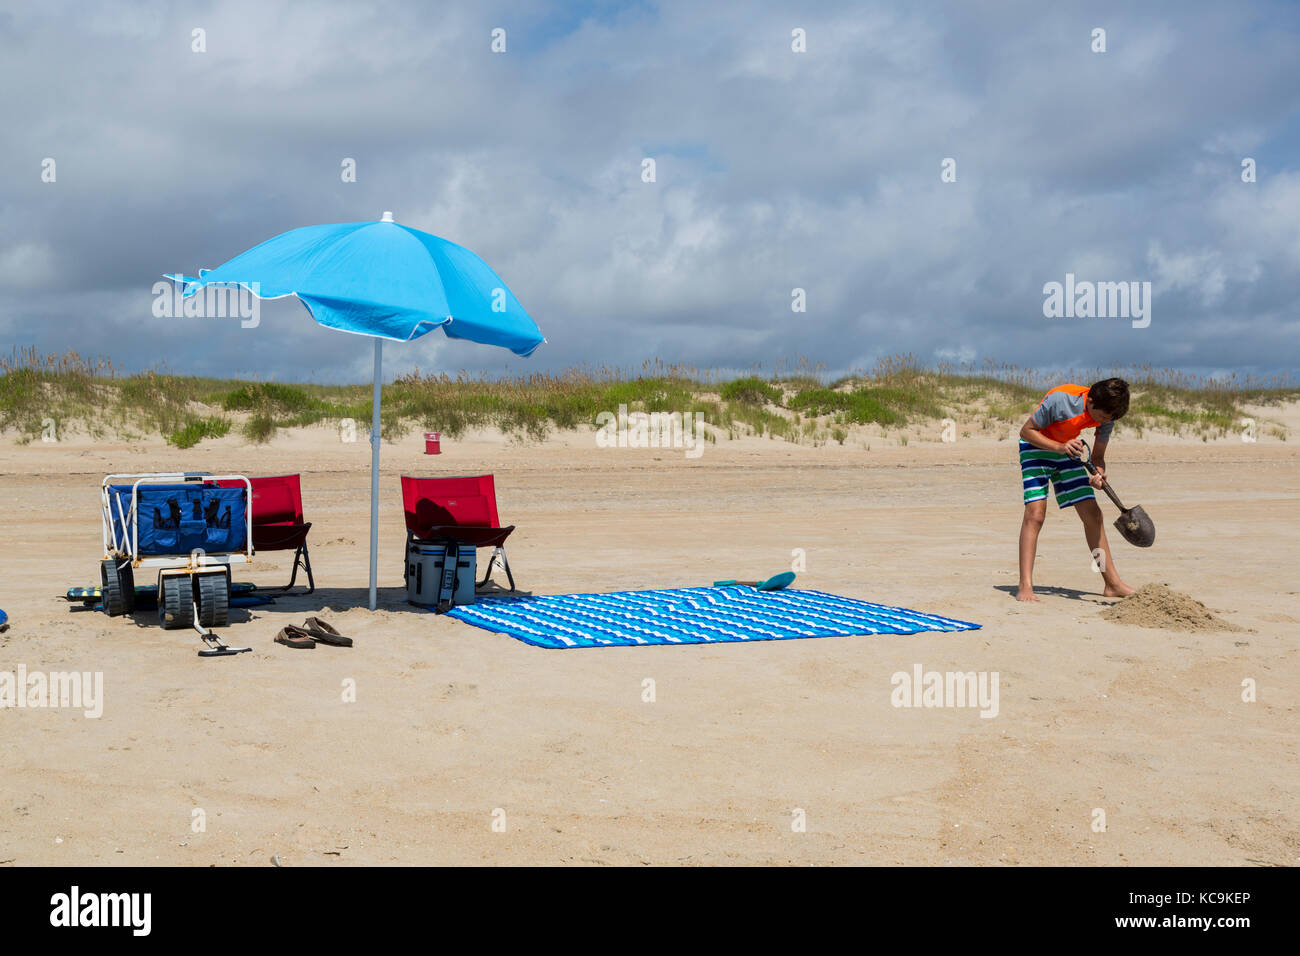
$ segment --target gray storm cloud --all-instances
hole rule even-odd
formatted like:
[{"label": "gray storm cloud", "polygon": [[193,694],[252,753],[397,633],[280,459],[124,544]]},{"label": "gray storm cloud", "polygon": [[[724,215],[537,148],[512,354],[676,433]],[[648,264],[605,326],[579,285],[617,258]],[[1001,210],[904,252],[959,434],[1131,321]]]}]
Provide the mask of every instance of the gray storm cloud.
[{"label": "gray storm cloud", "polygon": [[[904,351],[928,361],[986,358],[1036,367],[1148,362],[1202,372],[1291,373],[1297,366],[1300,263],[1300,9],[1289,3],[821,4],[806,10],[760,2],[735,10],[698,4],[281,4],[222,2],[207,4],[46,4],[0,7],[0,127],[0,343],[109,356],[122,367],[325,381],[365,380],[370,360],[356,338],[318,327],[294,301],[266,303],[256,330],[227,319],[155,319],[150,290],[160,274],[215,266],[271,235],[306,224],[378,218],[381,212],[474,249],[506,280],[550,340],[529,360],[433,335],[386,351],[387,369],[556,370],[579,363],[638,366],[647,358],[735,369],[802,355],[838,372]],[[1152,323],[1043,318],[1043,286],[1070,274],[1092,281],[1152,282]],[[492,29],[506,30],[506,53],[490,51]],[[806,290],[807,312],[791,312],[792,289]],[[955,159],[956,182],[941,182],[941,162]],[[1256,160],[1257,182],[1242,182],[1244,158]],[[1106,53],[1091,51],[1096,27],[1106,29]],[[343,160],[356,160],[357,182],[341,180]],[[642,182],[643,159],[656,160],[656,182]],[[807,52],[791,51],[794,28],[806,32]],[[42,182],[44,160],[55,160],[56,181]],[[193,52],[193,30],[202,29],[207,52]]]}]

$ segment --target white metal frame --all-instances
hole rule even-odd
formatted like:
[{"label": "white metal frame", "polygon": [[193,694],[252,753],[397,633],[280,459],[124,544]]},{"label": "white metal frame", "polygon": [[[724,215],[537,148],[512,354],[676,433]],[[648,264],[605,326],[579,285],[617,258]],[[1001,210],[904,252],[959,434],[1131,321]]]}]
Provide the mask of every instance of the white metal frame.
[{"label": "white metal frame", "polygon": [[[101,485],[101,523],[105,559],[129,557],[133,568],[153,567],[168,568],[190,572],[213,566],[226,566],[238,563],[249,563],[253,560],[252,527],[253,522],[251,481],[245,476],[236,474],[222,475],[192,473],[143,473],[106,475]],[[246,549],[241,552],[203,553],[200,561],[195,561],[192,553],[185,555],[160,555],[141,558],[138,553],[138,488],[143,483],[173,483],[197,480],[201,481],[242,480],[248,491],[246,506]],[[126,515],[122,514],[120,499],[109,492],[110,484],[133,479],[130,510]],[[117,522],[113,520],[114,502],[123,524],[130,523],[130,535],[119,541]],[[186,564],[177,566],[177,558],[186,558]]]}]

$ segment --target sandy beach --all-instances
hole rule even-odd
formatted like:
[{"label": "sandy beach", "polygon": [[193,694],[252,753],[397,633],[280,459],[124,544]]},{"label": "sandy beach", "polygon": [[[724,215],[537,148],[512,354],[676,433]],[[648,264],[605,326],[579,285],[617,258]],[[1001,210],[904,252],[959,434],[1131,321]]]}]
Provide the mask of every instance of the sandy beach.
[{"label": "sandy beach", "polygon": [[[1294,442],[1115,436],[1110,474],[1127,502],[1144,504],[1160,530],[1155,548],[1139,551],[1110,535],[1121,572],[1132,585],[1160,582],[1194,597],[1241,631],[1193,632],[1112,624],[1075,517],[1051,505],[1038,556],[1039,605],[1013,601],[1020,505],[1014,442],[1009,435],[817,447],[753,438],[717,442],[695,460],[674,449],[598,449],[590,432],[564,432],[530,445],[478,432],[425,457],[418,433],[383,447],[379,612],[366,611],[369,447],[321,426],[286,432],[264,447],[233,436],[180,452],[155,437],[131,444],[73,436],[56,444],[0,442],[0,602],[12,624],[0,638],[0,670],[103,672],[103,716],[92,720],[72,708],[0,711],[0,861],[8,865],[635,864],[992,864],[1293,865],[1300,861],[1300,795],[1296,794],[1299,585],[1294,575],[1300,451]],[[502,522],[518,525],[508,549],[518,585],[536,594],[680,587],[784,571],[799,548],[807,559],[796,585],[978,622],[980,631],[699,646],[548,651],[407,606],[400,573],[403,523],[398,475],[495,473]],[[233,613],[225,638],[253,653],[202,661],[196,635],[70,608],[63,591],[96,582],[101,554],[98,489],[104,473],[170,469],[301,474],[317,592]],[[970,709],[893,707],[891,674],[924,670],[998,672],[1001,705],[992,719]],[[278,629],[316,612],[356,639],[356,647],[293,651],[271,641]],[[234,577],[270,586],[287,582],[288,556],[275,552]],[[1267,411],[1296,432],[1300,410]],[[1243,680],[1255,681],[1257,700],[1243,702]]]}]

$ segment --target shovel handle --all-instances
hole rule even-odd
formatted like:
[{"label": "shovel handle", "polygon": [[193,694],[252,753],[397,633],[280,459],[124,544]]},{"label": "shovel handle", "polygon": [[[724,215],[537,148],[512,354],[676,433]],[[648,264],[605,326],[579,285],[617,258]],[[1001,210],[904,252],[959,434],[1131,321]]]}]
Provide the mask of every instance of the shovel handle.
[{"label": "shovel handle", "polygon": [[[1108,496],[1113,503],[1119,508],[1121,512],[1125,512],[1129,510],[1123,504],[1105,479],[1103,479],[1102,489]],[[1078,459],[1089,473],[1094,476],[1098,473],[1096,467],[1091,460],[1091,449],[1085,440],[1079,439],[1088,451],[1088,457]]]}]

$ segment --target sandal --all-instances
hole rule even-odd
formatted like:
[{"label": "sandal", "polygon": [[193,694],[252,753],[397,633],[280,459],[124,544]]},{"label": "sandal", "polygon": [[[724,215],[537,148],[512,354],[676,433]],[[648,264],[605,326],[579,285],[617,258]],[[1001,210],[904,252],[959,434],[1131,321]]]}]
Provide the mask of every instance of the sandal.
[{"label": "sandal", "polygon": [[343,647],[353,647],[353,639],[342,635],[326,621],[316,617],[308,617],[304,623],[305,631],[318,642]]},{"label": "sandal", "polygon": [[310,633],[302,628],[292,625],[287,625],[277,635],[274,640],[291,648],[310,649],[315,647],[315,641]]}]

